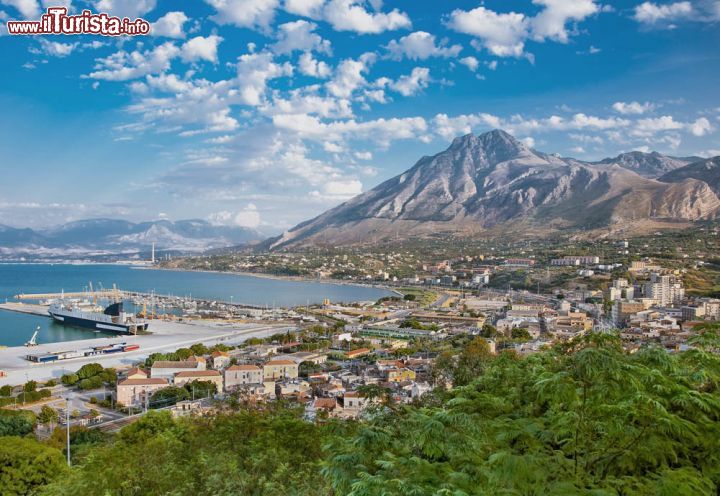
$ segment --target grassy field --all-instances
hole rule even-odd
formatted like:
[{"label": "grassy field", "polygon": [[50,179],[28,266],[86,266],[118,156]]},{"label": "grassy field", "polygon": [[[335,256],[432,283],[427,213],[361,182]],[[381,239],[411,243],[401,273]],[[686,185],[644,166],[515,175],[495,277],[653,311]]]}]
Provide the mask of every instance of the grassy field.
[{"label": "grassy field", "polygon": [[419,303],[422,306],[427,306],[433,303],[438,297],[438,293],[427,289],[411,287],[404,287],[397,290],[404,295],[415,295],[415,301]]}]

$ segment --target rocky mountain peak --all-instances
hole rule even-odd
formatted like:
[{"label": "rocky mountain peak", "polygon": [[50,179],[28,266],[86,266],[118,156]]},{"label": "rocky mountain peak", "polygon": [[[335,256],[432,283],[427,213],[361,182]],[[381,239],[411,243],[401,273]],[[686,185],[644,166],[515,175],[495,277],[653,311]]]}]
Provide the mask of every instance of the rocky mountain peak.
[{"label": "rocky mountain peak", "polygon": [[[554,229],[604,229],[629,228],[630,223],[640,220],[646,225],[661,225],[664,221],[683,222],[714,218],[720,215],[720,184],[713,163],[686,167],[688,160],[653,153],[631,152],[598,162],[590,163],[533,150],[505,131],[494,130],[479,135],[469,134],[456,138],[447,149],[435,155],[423,157],[409,170],[330,210],[289,230],[280,238],[268,241],[264,246],[271,248],[308,245],[339,245],[446,233],[467,235],[484,231],[522,227],[524,235],[530,232],[542,235]],[[654,180],[668,171],[676,171],[659,181]]]},{"label": "rocky mountain peak", "polygon": [[469,134],[454,139],[451,145],[445,153],[449,152],[455,157],[460,157],[490,166],[527,155],[532,153],[527,146],[508,133],[502,130],[497,129],[478,135]]}]

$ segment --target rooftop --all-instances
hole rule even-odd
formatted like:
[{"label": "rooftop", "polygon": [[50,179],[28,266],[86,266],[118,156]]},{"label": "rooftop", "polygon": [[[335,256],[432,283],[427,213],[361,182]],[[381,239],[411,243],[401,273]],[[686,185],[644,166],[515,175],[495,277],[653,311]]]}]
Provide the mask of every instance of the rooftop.
[{"label": "rooftop", "polygon": [[167,385],[168,383],[165,379],[155,378],[146,378],[142,379],[126,379],[118,383],[118,386],[129,386],[152,385]]},{"label": "rooftop", "polygon": [[216,370],[194,370],[192,371],[184,371],[176,373],[176,377],[220,377],[220,372]]}]

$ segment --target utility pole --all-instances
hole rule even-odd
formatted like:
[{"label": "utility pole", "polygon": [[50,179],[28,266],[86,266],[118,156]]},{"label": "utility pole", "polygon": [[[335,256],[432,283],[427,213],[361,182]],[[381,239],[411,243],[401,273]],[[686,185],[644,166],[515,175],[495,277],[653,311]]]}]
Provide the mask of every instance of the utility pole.
[{"label": "utility pole", "polygon": [[68,395],[66,398],[66,436],[67,450],[66,448],[67,454],[67,462],[69,468],[71,465],[70,438],[70,399]]}]

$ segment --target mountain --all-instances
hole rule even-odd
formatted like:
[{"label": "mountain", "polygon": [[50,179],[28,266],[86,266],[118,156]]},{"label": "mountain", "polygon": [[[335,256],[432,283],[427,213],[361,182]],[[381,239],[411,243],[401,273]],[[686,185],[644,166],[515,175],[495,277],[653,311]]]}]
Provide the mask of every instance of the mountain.
[{"label": "mountain", "polygon": [[252,229],[228,226],[217,226],[203,220],[185,220],[173,222],[165,220],[136,223],[112,219],[89,219],[67,223],[56,227],[38,230],[20,229],[0,225],[0,256],[5,258],[22,257],[30,258],[47,257],[78,257],[149,252],[154,242],[157,249],[178,252],[199,252],[211,249],[233,246],[262,240],[266,237]]},{"label": "mountain", "polygon": [[[436,155],[423,157],[409,170],[311,220],[302,223],[261,246],[272,249],[287,247],[365,243],[429,235],[470,235],[497,229],[529,232],[539,235],[555,229],[627,228],[637,223],[686,222],[715,217],[720,209],[720,199],[706,182],[690,177],[671,183],[644,177],[630,169],[633,164],[626,160],[621,164],[614,160],[590,163],[532,150],[504,131],[496,130],[477,136],[471,134],[455,139],[448,149]],[[650,154],[651,159],[668,166],[676,159]],[[644,161],[639,156],[636,165]]]},{"label": "mountain", "polygon": [[702,181],[709,185],[716,194],[720,195],[720,156],[698,161],[681,168],[672,171],[659,178],[660,181],[673,183],[690,179]]},{"label": "mountain", "polygon": [[615,164],[632,171],[644,177],[654,179],[674,170],[685,166],[699,159],[698,157],[678,158],[663,155],[657,152],[646,153],[638,151],[623,153],[614,158],[608,158],[595,163],[599,165],[611,165]]}]

